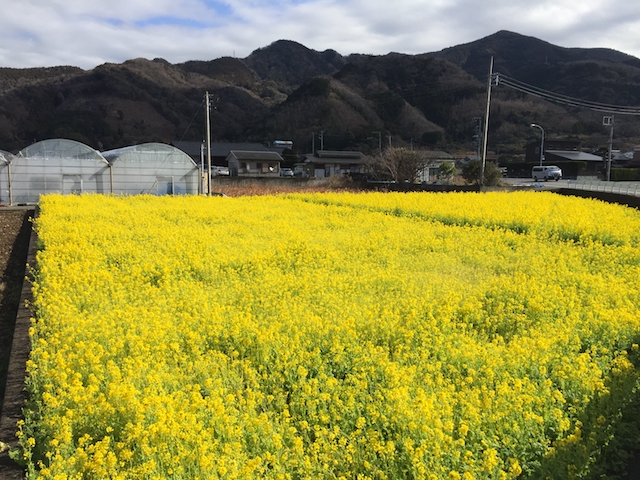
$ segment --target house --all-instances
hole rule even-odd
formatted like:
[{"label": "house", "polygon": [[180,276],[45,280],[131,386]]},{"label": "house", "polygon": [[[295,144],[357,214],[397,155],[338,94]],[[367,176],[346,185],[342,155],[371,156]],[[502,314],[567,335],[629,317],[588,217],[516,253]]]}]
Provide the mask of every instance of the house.
[{"label": "house", "polygon": [[269,145],[268,150],[275,151],[281,155],[283,155],[284,151],[287,150],[292,150],[293,148],[293,141],[287,140],[274,140],[270,146]]},{"label": "house", "polygon": [[[580,139],[564,139],[550,138],[545,141],[543,149],[543,163],[547,165],[569,162],[586,162],[586,175],[596,175],[602,171],[604,166],[604,161],[603,157],[582,151],[582,144]],[[525,161],[529,163],[540,163],[540,141],[536,140],[527,144],[526,149]]]},{"label": "house", "polygon": [[[547,151],[551,150],[555,151],[576,152],[581,151],[582,145],[580,139],[569,139],[547,138],[544,143],[544,151],[543,160],[545,157]],[[540,161],[540,152],[541,140],[535,140],[526,144],[525,162],[530,163],[535,163]]]},{"label": "house", "polygon": [[231,176],[246,177],[280,177],[280,166],[283,159],[277,152],[269,151],[253,151],[231,150],[227,156],[226,160]]},{"label": "house", "polygon": [[[211,162],[212,166],[227,166],[227,157],[232,150],[241,151],[269,152],[269,148],[260,143],[221,142],[213,142],[210,144],[211,156]],[[181,150],[191,157],[197,165],[207,164],[207,156],[206,145],[204,142],[190,141],[174,141],[170,144]]]},{"label": "house", "polygon": [[580,151],[568,151],[546,150],[545,148],[545,157],[544,162],[546,165],[550,165],[569,161],[582,162],[586,162],[586,168],[585,175],[596,175],[602,172],[604,167],[604,159],[600,156]]},{"label": "house", "polygon": [[432,182],[437,181],[438,170],[443,163],[449,163],[456,167],[456,161],[454,156],[446,152],[440,151],[423,151],[419,153],[424,156],[426,162],[424,167],[418,174],[417,181],[422,182]]},{"label": "house", "polygon": [[633,149],[633,154],[632,158],[630,162],[628,162],[626,166],[636,168],[640,168],[640,146],[635,146]]},{"label": "house", "polygon": [[320,178],[337,175],[356,174],[367,174],[372,160],[361,152],[355,151],[339,151],[319,150],[312,154],[306,155],[303,162],[296,164],[296,172],[304,176]]}]

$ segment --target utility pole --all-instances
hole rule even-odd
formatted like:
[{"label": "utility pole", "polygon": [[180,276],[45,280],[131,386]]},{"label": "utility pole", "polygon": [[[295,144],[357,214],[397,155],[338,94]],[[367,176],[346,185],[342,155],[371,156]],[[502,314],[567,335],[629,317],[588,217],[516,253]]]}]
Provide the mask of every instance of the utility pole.
[{"label": "utility pole", "polygon": [[206,132],[207,154],[207,195],[210,196],[212,191],[211,186],[211,157],[210,134],[210,104],[209,93],[207,90],[206,95]]},{"label": "utility pole", "polygon": [[491,91],[493,72],[493,56],[491,56],[487,86],[487,91],[486,110],[485,115],[483,139],[482,162],[482,168],[481,172],[480,185],[483,186],[484,184],[484,176],[486,161],[487,145],[490,109]]},{"label": "utility pole", "polygon": [[611,168],[612,158],[612,144],[613,138],[614,120],[614,116],[604,116],[603,119],[603,125],[610,126],[610,131],[608,147],[607,167],[606,180],[610,181]]},{"label": "utility pole", "polygon": [[315,132],[312,132],[312,155],[315,155]]},{"label": "utility pole", "polygon": [[200,187],[200,193],[204,194],[205,193],[204,176],[205,152],[206,144],[205,146],[205,141],[203,141],[200,146],[200,172],[201,176],[200,183],[199,189]]},{"label": "utility pole", "polygon": [[545,132],[544,128],[537,124],[533,123],[530,126],[533,128],[537,128],[541,130],[541,138],[540,153],[539,158],[541,167],[543,165],[544,155]]},{"label": "utility pole", "polygon": [[474,117],[474,121],[476,122],[476,133],[475,138],[476,142],[477,158],[479,161],[481,158],[482,136],[481,124],[482,126],[482,117]]},{"label": "utility pole", "polygon": [[320,150],[323,151],[324,149],[324,131],[320,131],[320,138],[321,146]]},{"label": "utility pole", "polygon": [[382,155],[382,147],[381,136],[381,132],[379,131],[375,131],[372,133],[377,134],[378,138],[378,140],[379,154]]}]

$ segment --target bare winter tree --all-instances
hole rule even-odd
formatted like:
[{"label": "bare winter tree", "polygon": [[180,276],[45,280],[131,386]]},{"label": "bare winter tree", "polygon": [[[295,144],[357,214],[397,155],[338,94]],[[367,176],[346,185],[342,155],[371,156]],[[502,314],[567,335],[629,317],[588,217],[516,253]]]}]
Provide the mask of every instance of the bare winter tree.
[{"label": "bare winter tree", "polygon": [[414,182],[420,173],[430,162],[427,158],[416,151],[402,147],[400,148],[390,148],[384,151],[377,162],[380,169],[386,173],[390,174],[395,182],[403,182],[405,181]]}]

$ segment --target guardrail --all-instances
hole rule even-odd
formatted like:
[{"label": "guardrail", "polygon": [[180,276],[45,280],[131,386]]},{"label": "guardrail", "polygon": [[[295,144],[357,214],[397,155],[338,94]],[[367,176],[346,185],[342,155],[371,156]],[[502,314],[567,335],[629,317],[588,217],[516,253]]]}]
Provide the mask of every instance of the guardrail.
[{"label": "guardrail", "polygon": [[591,191],[617,194],[640,197],[640,182],[610,182],[595,180],[567,180],[567,188],[579,190]]}]

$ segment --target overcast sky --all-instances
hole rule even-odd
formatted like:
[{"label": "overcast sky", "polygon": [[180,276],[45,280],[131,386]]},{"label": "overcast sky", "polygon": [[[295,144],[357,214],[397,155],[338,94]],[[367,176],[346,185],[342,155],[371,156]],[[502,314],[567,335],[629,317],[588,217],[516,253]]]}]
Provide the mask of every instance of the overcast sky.
[{"label": "overcast sky", "polygon": [[252,51],[280,39],[293,40],[315,50],[333,49],[344,55],[353,53],[382,54],[397,52],[412,54],[431,52],[480,39],[503,29],[538,38],[563,47],[607,47],[640,57],[640,0],[580,0],[406,0],[220,0],[0,0],[0,66],[17,68],[68,65],[89,69],[107,62],[119,63],[132,58],[163,58],[173,63],[195,60],[210,60],[225,56],[247,57]]}]

